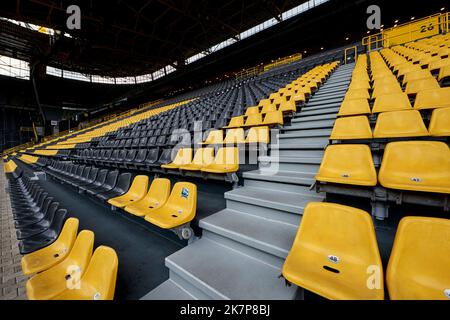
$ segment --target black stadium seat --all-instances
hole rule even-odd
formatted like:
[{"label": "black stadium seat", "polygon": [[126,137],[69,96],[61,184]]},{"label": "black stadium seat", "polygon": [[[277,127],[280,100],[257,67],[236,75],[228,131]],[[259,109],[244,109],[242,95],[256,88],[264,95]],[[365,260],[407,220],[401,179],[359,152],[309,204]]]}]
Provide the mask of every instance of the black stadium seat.
[{"label": "black stadium seat", "polygon": [[132,178],[132,174],[130,173],[123,173],[118,176],[117,182],[115,186],[112,190],[97,194],[96,197],[104,201],[108,200],[108,199],[123,195],[127,192],[130,187]]}]

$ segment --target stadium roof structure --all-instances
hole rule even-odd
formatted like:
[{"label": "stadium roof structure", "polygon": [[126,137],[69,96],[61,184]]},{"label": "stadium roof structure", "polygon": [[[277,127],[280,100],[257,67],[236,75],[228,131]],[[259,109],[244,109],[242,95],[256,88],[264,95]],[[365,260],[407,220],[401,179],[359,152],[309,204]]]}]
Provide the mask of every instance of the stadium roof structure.
[{"label": "stadium roof structure", "polygon": [[[129,2],[116,0],[107,2],[82,0],[76,2],[81,11],[81,30],[68,30],[66,24],[67,19],[70,15],[65,11],[74,1],[33,0],[29,1],[18,0],[2,3],[0,10],[0,45],[0,54],[31,62],[37,59],[47,65],[77,72],[112,77],[124,77],[154,72],[169,65],[175,68],[196,60],[204,54],[226,45],[225,41],[232,43],[251,33],[251,29],[263,23],[271,25],[281,21],[286,17],[286,12],[311,1],[298,0],[246,1],[231,0],[223,1],[204,1],[142,0]],[[40,34],[23,23],[41,27]],[[317,0],[312,2],[314,6],[326,1]],[[45,32],[45,27],[50,31],[51,41],[49,41],[49,32]]]}]

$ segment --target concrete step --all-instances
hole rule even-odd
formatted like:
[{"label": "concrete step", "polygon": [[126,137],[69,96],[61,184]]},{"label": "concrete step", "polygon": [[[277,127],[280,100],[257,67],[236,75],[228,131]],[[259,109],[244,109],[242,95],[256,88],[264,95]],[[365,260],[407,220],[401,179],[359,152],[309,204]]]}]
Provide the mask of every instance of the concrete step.
[{"label": "concrete step", "polygon": [[282,129],[287,131],[292,130],[301,130],[314,129],[318,129],[333,128],[335,120],[336,119],[325,119],[327,120],[301,121],[302,122],[292,121],[292,122],[291,126],[288,126]]},{"label": "concrete step", "polygon": [[345,96],[346,90],[344,89],[340,90],[339,90],[327,93],[318,94],[314,95],[314,101],[321,99],[339,98]]},{"label": "concrete step", "polygon": [[310,110],[306,107],[300,112],[296,114],[295,118],[292,119],[291,122],[299,122],[306,121],[303,119],[307,118],[306,119],[313,116],[332,115],[335,119],[338,112],[340,108],[340,104],[336,105],[338,106],[333,106],[325,108],[317,109]]},{"label": "concrete step", "polygon": [[290,145],[285,145],[275,152],[271,152],[271,154],[275,154],[279,157],[300,157],[298,156],[305,157],[317,157],[322,158],[324,153],[324,147],[306,149],[302,146]]},{"label": "concrete step", "polygon": [[297,136],[297,131],[293,131],[293,133],[280,135],[279,142],[279,146],[295,143],[298,144],[318,144],[325,145],[328,143],[329,139],[329,135],[320,136],[316,137],[307,137]]},{"label": "concrete step", "polygon": [[247,246],[239,246],[236,242],[215,236],[206,231],[201,239],[180,250],[166,258],[166,266],[212,299],[234,299],[238,300],[247,299],[263,300],[270,299],[293,299],[296,291],[295,286],[287,287],[283,279],[279,278],[281,267],[276,267],[250,254]]},{"label": "concrete step", "polygon": [[262,251],[280,258],[285,259],[291,247],[298,229],[298,225],[293,225],[247,213],[243,213],[229,209],[225,209],[217,213],[201,220],[199,226],[203,229],[208,231],[233,240],[258,250]]},{"label": "concrete step", "polygon": [[307,108],[312,107],[327,105],[332,104],[339,104],[342,102],[343,98],[332,98],[334,99],[318,100],[317,102],[312,99],[308,102],[306,106]]},{"label": "concrete step", "polygon": [[[275,189],[280,184],[267,184],[265,188],[249,186],[247,183],[245,186],[230,191],[224,194],[227,201],[227,204],[231,202],[238,202],[252,205],[258,207],[257,210],[250,208],[244,209],[240,208],[242,212],[250,213],[258,215],[262,215],[266,218],[277,219],[281,215],[280,211],[290,213],[290,216],[302,214],[305,206],[308,202],[315,201],[323,201],[323,196],[305,187],[300,193]],[[278,211],[271,214],[265,213],[263,214],[259,211],[261,207],[272,209]],[[298,225],[296,218],[294,221],[290,220],[284,220],[284,222],[296,225]],[[239,210],[235,206],[230,209]],[[268,186],[274,187],[270,189]]]},{"label": "concrete step", "polygon": [[244,172],[242,176],[246,179],[250,179],[266,181],[271,181],[284,183],[304,185],[305,186],[311,186],[314,182],[315,173],[309,172],[287,171],[277,171],[275,174],[271,171],[258,169],[253,171]]},{"label": "concrete step", "polygon": [[175,281],[170,278],[164,282],[144,296],[139,300],[196,300],[198,299],[189,292],[183,288],[178,285]]},{"label": "concrete step", "polygon": [[[298,125],[302,124],[313,123],[317,121],[312,120],[309,122],[300,122],[288,127],[283,128],[284,133],[280,134],[280,137],[289,136],[290,134],[294,134],[298,136],[299,137],[328,137],[331,133],[332,129],[311,129],[299,128]],[[325,121],[323,120],[316,120],[319,121]]]},{"label": "concrete step", "polygon": [[281,155],[281,150],[289,149],[302,150],[312,150],[310,149],[316,150],[314,149],[323,150],[328,144],[328,139],[324,139],[320,141],[316,141],[311,143],[304,142],[304,143],[299,139],[294,142],[290,141],[284,142],[280,138],[279,146],[278,144],[278,148],[280,151],[280,157]]},{"label": "concrete step", "polygon": [[[295,118],[296,121],[294,122],[307,122],[311,121],[330,120],[334,120],[337,118],[337,114],[323,114],[325,115],[307,116],[306,116]],[[282,130],[285,130],[289,128],[289,126],[285,126]],[[300,115],[301,113],[297,114]]]},{"label": "concrete step", "polygon": [[337,103],[323,103],[319,105],[313,106],[307,105],[303,108],[301,109],[302,111],[303,112],[326,109],[339,107],[341,106],[341,102]]}]

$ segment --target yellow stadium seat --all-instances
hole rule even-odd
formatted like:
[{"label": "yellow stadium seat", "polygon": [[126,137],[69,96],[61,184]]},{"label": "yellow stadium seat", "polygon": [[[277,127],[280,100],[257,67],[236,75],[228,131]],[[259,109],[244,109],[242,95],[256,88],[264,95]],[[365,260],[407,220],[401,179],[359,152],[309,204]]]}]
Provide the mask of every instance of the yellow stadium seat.
[{"label": "yellow stadium seat", "polygon": [[[263,122],[262,121],[262,125],[269,125],[267,126],[276,125],[283,125],[284,121],[283,119],[283,115],[281,111],[273,111],[275,112],[270,112],[265,114]],[[261,124],[261,123],[259,124],[260,126]]]},{"label": "yellow stadium seat", "polygon": [[379,86],[378,86],[373,90],[371,98],[374,99],[378,98],[379,96],[386,95],[402,93],[403,92],[399,84],[395,84],[397,85]]},{"label": "yellow stadium seat", "polygon": [[235,129],[229,129],[223,142],[225,144],[238,144],[245,143],[245,139],[244,130],[243,128],[237,128]]},{"label": "yellow stadium seat", "polygon": [[268,104],[264,106],[263,107],[261,111],[261,113],[265,113],[277,111],[277,109],[275,105],[273,104]]},{"label": "yellow stadium seat", "polygon": [[447,59],[437,59],[434,61],[430,62],[428,69],[432,72],[437,71],[435,70],[440,70],[441,68],[445,66],[450,65],[450,58],[445,58]]},{"label": "yellow stadium seat", "polygon": [[128,205],[143,199],[147,192],[149,180],[147,176],[143,175],[137,175],[134,179],[128,191],[124,195],[113,198],[108,200],[108,203],[115,207],[122,208]]},{"label": "yellow stadium seat", "polygon": [[222,144],[223,142],[223,131],[221,130],[213,130],[209,132],[208,135],[207,139],[203,142],[200,144],[207,144],[205,145],[214,144]]},{"label": "yellow stadium seat", "polygon": [[410,64],[400,68],[398,68],[398,71],[397,76],[400,77],[401,77],[407,74],[408,73],[415,71],[419,71],[424,70],[418,65],[414,64]]},{"label": "yellow stadium seat", "polygon": [[379,174],[378,179],[381,185],[387,188],[416,191],[443,193],[450,193],[450,151],[448,146],[444,142],[428,141],[405,141],[388,143],[385,149]]},{"label": "yellow stadium seat", "polygon": [[33,252],[22,257],[21,263],[22,267],[22,272],[26,275],[30,275],[47,270],[66,258],[73,246],[78,232],[79,220],[75,218],[68,218],[65,223],[61,232],[56,241],[48,246]]},{"label": "yellow stadium seat", "polygon": [[409,137],[429,136],[429,134],[422,119],[420,112],[416,110],[408,110],[404,111],[383,112],[379,114],[374,131],[374,138],[386,138]]},{"label": "yellow stadium seat", "polygon": [[145,220],[164,229],[172,229],[183,225],[191,221],[196,216],[197,192],[197,188],[195,184],[186,182],[177,182],[174,186],[170,195],[166,203],[161,207],[152,211],[145,216]]},{"label": "yellow stadium seat", "polygon": [[341,144],[336,145],[330,145],[326,148],[324,156],[318,172],[315,179],[322,182],[327,182],[365,186],[375,186],[377,183],[377,176],[370,149],[367,145],[351,144],[353,145]]},{"label": "yellow stadium seat", "polygon": [[360,139],[372,139],[372,132],[367,116],[354,116],[350,117],[345,117],[336,119],[330,138],[332,140],[337,140]]},{"label": "yellow stadium seat", "polygon": [[294,114],[297,110],[296,104],[295,101],[291,100],[289,101],[285,101],[279,105],[278,111],[287,112],[294,112]]},{"label": "yellow stadium seat", "polygon": [[377,97],[373,106],[372,112],[377,113],[389,111],[407,110],[411,110],[412,108],[411,104],[407,95],[403,93],[397,93],[394,94],[381,95]]},{"label": "yellow stadium seat", "polygon": [[429,78],[432,77],[431,72],[425,69],[422,69],[418,71],[413,71],[405,74],[403,80],[403,85],[404,85],[411,81]]},{"label": "yellow stadium seat", "polygon": [[311,93],[301,92],[297,92],[296,94],[292,94],[290,100],[294,101],[297,105],[298,104],[306,102],[307,98],[310,94]]},{"label": "yellow stadium seat", "polygon": [[431,136],[450,136],[450,107],[446,107],[448,108],[441,108],[433,110],[429,126],[429,132]]},{"label": "yellow stadium seat", "polygon": [[445,79],[449,79],[450,77],[450,63],[449,65],[443,66],[440,70],[438,76],[438,81],[441,81]]},{"label": "yellow stadium seat", "polygon": [[352,80],[349,86],[349,90],[363,89],[367,90],[371,88],[369,81],[365,80],[359,81],[354,81]]},{"label": "yellow stadium seat", "polygon": [[[282,274],[284,278],[293,283],[328,299],[343,300],[384,300],[383,270],[374,228],[371,216],[365,211],[347,206],[331,203],[310,202],[305,208],[299,229],[291,249],[282,269]],[[377,275],[380,283],[370,282],[370,272]]]},{"label": "yellow stadium seat", "polygon": [[267,126],[264,126],[260,127],[254,127],[250,128],[247,134],[247,136],[245,140],[245,143],[250,143],[248,144],[257,143],[262,143],[266,144],[270,143],[269,131],[269,127]]},{"label": "yellow stadium seat", "polygon": [[339,116],[362,115],[371,113],[370,107],[367,99],[361,99],[347,100],[345,99],[342,103],[338,113],[338,117]]},{"label": "yellow stadium seat", "polygon": [[404,217],[399,223],[388,265],[386,275],[386,281],[390,298],[394,300],[446,300],[450,299],[450,242],[448,238],[450,234],[450,220],[448,219],[425,217],[414,217]]},{"label": "yellow stadium seat", "polygon": [[169,169],[178,169],[180,166],[191,163],[192,159],[193,152],[192,148],[180,148],[177,152],[176,156],[173,161],[174,162],[168,163],[170,164],[161,165],[162,168]]},{"label": "yellow stadium seat", "polygon": [[258,104],[258,106],[263,107],[267,106],[272,104],[270,100],[271,99],[261,99]]},{"label": "yellow stadium seat", "polygon": [[112,248],[104,246],[99,246],[94,252],[85,273],[80,280],[79,287],[77,288],[66,290],[62,293],[54,298],[56,300],[112,300],[114,297],[118,266],[118,258],[116,252]]},{"label": "yellow stadium seat", "polygon": [[239,151],[237,147],[225,147],[218,150],[213,162],[206,166],[201,168],[201,172],[214,173],[230,173],[235,172],[239,170]]},{"label": "yellow stadium seat", "polygon": [[16,163],[12,160],[8,161],[4,166],[4,172],[7,173],[13,173],[17,168],[17,167]]},{"label": "yellow stadium seat", "polygon": [[257,126],[262,124],[262,114],[260,113],[256,113],[258,114],[252,114],[247,117],[243,126],[247,127],[250,126]]},{"label": "yellow stadium seat", "polygon": [[124,209],[125,211],[134,215],[142,217],[144,216],[153,210],[158,208],[164,205],[168,198],[170,194],[170,190],[171,184],[169,179],[163,178],[156,178],[151,182],[150,188],[145,196],[140,200],[128,205]]},{"label": "yellow stadium seat", "polygon": [[228,125],[223,128],[231,128],[240,127],[244,126],[244,116],[240,115],[242,116],[238,116],[231,118],[231,119]]},{"label": "yellow stadium seat", "polygon": [[438,89],[426,90],[419,92],[416,96],[414,105],[414,109],[420,110],[423,109],[430,109],[450,107],[450,88],[440,88]]},{"label": "yellow stadium seat", "polygon": [[439,89],[440,88],[439,84],[435,78],[431,77],[428,78],[410,81],[406,86],[405,92],[409,95],[417,94],[418,93],[425,90],[435,89]]},{"label": "yellow stadium seat", "polygon": [[345,100],[365,99],[370,99],[370,95],[367,89],[356,89],[352,90],[348,90],[345,96]]},{"label": "yellow stadium seat", "polygon": [[180,170],[197,171],[206,166],[210,164],[214,161],[214,149],[212,148],[202,148],[197,150],[195,154],[192,162],[190,163],[179,167]]},{"label": "yellow stadium seat", "polygon": [[256,114],[259,113],[259,107],[257,106],[251,106],[253,107],[249,107],[246,109],[245,116],[248,116],[252,114]]},{"label": "yellow stadium seat", "polygon": [[31,300],[48,300],[54,298],[68,288],[76,286],[84,273],[87,266],[91,258],[94,244],[94,234],[92,231],[84,230],[79,233],[69,254],[64,260],[49,269],[35,275],[27,281],[26,286],[27,297]]}]

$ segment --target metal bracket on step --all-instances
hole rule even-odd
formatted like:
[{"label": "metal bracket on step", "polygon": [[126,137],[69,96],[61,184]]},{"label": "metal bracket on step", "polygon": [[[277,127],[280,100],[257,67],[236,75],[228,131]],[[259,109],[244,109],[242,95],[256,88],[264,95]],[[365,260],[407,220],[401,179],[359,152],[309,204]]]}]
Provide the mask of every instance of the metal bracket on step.
[{"label": "metal bracket on step", "polygon": [[389,208],[388,201],[388,196],[386,188],[376,187],[374,189],[373,195],[371,199],[372,211],[372,216],[379,220],[383,220],[388,217],[388,212]]}]

